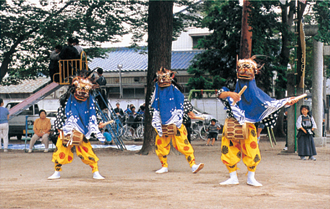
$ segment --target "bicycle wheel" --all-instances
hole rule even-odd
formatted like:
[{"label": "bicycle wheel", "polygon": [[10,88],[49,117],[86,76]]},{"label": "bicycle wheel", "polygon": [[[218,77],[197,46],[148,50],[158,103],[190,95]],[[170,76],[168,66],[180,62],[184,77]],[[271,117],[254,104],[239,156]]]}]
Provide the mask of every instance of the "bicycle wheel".
[{"label": "bicycle wheel", "polygon": [[113,131],[115,135],[119,138],[122,137],[126,127],[122,126],[117,123],[113,124],[111,124],[112,131]]},{"label": "bicycle wheel", "polygon": [[134,138],[135,131],[134,128],[130,127],[132,126],[125,125],[123,129],[124,133],[123,134],[123,139],[129,141],[133,140]]},{"label": "bicycle wheel", "polygon": [[144,135],[144,127],[145,126],[141,125],[136,129],[136,138],[139,139],[143,139]]},{"label": "bicycle wheel", "polygon": [[192,128],[191,137],[191,141],[193,141],[197,139],[198,137],[199,139],[199,135],[198,131],[197,131],[193,129]]},{"label": "bicycle wheel", "polygon": [[194,123],[192,123],[191,130],[192,130],[191,135],[191,141],[198,139],[200,137],[199,135],[199,131],[198,124]]},{"label": "bicycle wheel", "polygon": [[201,127],[199,132],[200,134],[200,138],[203,140],[207,140],[208,138],[208,134],[206,130],[205,131],[205,127]]}]

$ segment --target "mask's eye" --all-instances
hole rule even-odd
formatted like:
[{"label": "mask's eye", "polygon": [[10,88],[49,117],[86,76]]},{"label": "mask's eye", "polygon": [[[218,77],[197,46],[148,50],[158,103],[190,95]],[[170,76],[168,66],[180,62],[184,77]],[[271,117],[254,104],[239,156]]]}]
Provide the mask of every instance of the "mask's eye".
[{"label": "mask's eye", "polygon": [[248,64],[244,64],[243,67],[246,68],[250,68],[250,65]]}]

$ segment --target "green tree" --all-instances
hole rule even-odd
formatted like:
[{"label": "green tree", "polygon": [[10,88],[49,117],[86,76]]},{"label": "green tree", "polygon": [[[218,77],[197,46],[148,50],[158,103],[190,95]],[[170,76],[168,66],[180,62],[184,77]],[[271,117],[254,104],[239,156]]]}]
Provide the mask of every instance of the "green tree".
[{"label": "green tree", "polygon": [[[188,84],[190,88],[200,89],[215,88],[220,88],[223,82],[213,82],[222,80],[220,78],[236,77],[235,71],[236,67],[236,56],[239,52],[240,32],[241,27],[242,9],[239,5],[239,1],[231,1],[206,1],[204,4],[204,10],[206,15],[202,22],[202,26],[209,28],[210,31],[214,31],[210,35],[199,41],[198,48],[205,49],[203,53],[196,55],[195,60],[187,72],[194,74],[194,77],[190,78]],[[212,79],[205,76],[207,74],[212,75]]]},{"label": "green tree", "polygon": [[[103,51],[92,49],[100,46],[100,43],[117,41],[116,35],[122,35],[130,32],[139,33],[139,27],[146,12],[145,2],[127,1],[75,1],[71,0],[64,3],[45,4],[45,1],[40,1],[42,5],[36,5],[24,0],[13,0],[11,4],[6,1],[1,1],[1,10],[0,14],[1,24],[0,50],[1,70],[1,81],[7,72],[10,76],[3,82],[12,83],[18,82],[20,79],[33,78],[38,76],[48,74],[49,54],[56,44],[65,44],[68,37],[75,36],[79,38],[86,47],[91,47],[92,56],[99,55]],[[124,27],[124,24],[131,26],[131,28]]]}]

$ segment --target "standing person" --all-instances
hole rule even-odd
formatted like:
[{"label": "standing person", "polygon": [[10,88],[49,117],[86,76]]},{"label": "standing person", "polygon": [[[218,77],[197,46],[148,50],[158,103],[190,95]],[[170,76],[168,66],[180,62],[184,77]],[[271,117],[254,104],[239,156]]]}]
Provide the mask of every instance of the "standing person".
[{"label": "standing person", "polygon": [[79,42],[78,38],[74,38],[73,41],[72,45],[76,48],[78,52],[79,58],[80,59],[81,54],[84,50],[83,49],[79,44]]},{"label": "standing person", "polygon": [[1,148],[1,137],[3,140],[4,148],[4,152],[8,152],[8,128],[9,112],[7,108],[3,107],[4,106],[4,102],[2,98],[0,98],[0,150]]},{"label": "standing person", "polygon": [[313,155],[317,155],[314,142],[313,136],[313,132],[317,127],[313,117],[310,114],[309,110],[309,106],[305,105],[302,105],[300,109],[301,114],[298,118],[296,124],[298,130],[298,156],[299,154],[301,160],[306,160],[305,156],[309,156],[309,160],[313,160],[316,161],[316,159]]},{"label": "standing person", "polygon": [[78,52],[76,48],[74,47],[73,46],[73,42],[74,42],[73,38],[69,37],[67,42],[67,46],[64,46],[61,51],[59,55],[60,58],[63,59],[79,59],[80,57]]},{"label": "standing person", "polygon": [[46,111],[42,109],[42,110],[39,111],[39,114],[40,118],[37,118],[34,122],[33,131],[34,129],[34,134],[31,139],[30,142],[29,151],[27,152],[31,153],[32,151],[33,146],[37,140],[41,138],[42,140],[43,145],[44,143],[45,148],[44,152],[48,152],[49,142],[49,136],[51,128],[50,118],[46,118]]},{"label": "standing person", "polygon": [[119,118],[122,123],[124,118],[124,113],[122,109],[120,108],[120,104],[118,101],[116,104],[116,108],[114,110],[115,113]]},{"label": "standing person", "polygon": [[185,156],[190,166],[193,173],[196,173],[204,167],[203,163],[196,165],[195,160],[194,151],[187,138],[187,132],[186,127],[182,124],[184,96],[176,86],[179,86],[173,80],[174,74],[173,72],[162,67],[157,73],[157,81],[155,84],[155,90],[151,102],[153,110],[152,126],[156,129],[157,135],[155,141],[155,151],[163,167],[155,172],[159,174],[168,172],[167,156],[170,151],[170,142],[172,141],[174,147]]},{"label": "standing person", "polygon": [[211,124],[207,127],[206,131],[210,132],[208,134],[208,139],[206,145],[206,146],[210,146],[209,145],[211,138],[212,140],[211,146],[213,146],[215,142],[216,139],[217,141],[218,134],[221,129],[220,125],[216,123],[216,119],[211,119]]},{"label": "standing person", "polygon": [[[222,162],[226,165],[230,175],[229,179],[219,184],[222,185],[234,185],[239,184],[236,171],[237,171],[237,163],[242,159],[248,170],[248,175],[247,184],[253,186],[263,186],[255,178],[255,173],[257,165],[261,162],[261,157],[257,139],[257,131],[254,123],[260,122],[262,121],[266,126],[273,127],[275,124],[278,112],[280,108],[286,105],[291,105],[299,101],[295,98],[287,98],[280,100],[275,100],[273,99],[256,86],[255,76],[263,66],[258,68],[257,63],[253,60],[257,57],[254,56],[248,59],[241,59],[236,61],[238,82],[237,80],[235,91],[231,92],[227,87],[223,87],[218,93],[218,97],[224,104],[227,111],[228,117],[226,120],[222,137],[221,150],[222,153],[221,158]],[[242,89],[246,89],[242,95],[241,93]],[[242,134],[237,135],[237,131]]]},{"label": "standing person", "polygon": [[[56,179],[60,178],[60,173],[62,170],[62,165],[71,163],[73,159],[73,150],[75,150],[77,155],[82,161],[85,164],[91,167],[94,179],[103,179],[105,178],[99,174],[98,163],[99,158],[95,154],[89,141],[92,134],[95,134],[99,141],[104,142],[105,138],[99,129],[105,127],[104,123],[98,124],[96,113],[95,101],[92,95],[89,95],[89,90],[93,89],[93,83],[87,78],[87,74],[82,76],[78,76],[73,79],[72,84],[73,89],[69,89],[66,96],[62,97],[64,101],[61,101],[61,105],[65,103],[66,98],[68,97],[65,107],[65,114],[61,114],[62,117],[66,116],[65,122],[62,127],[62,119],[59,119],[55,128],[61,129],[56,144],[56,149],[53,154],[52,161],[56,165],[54,166],[55,172],[47,179]],[[84,85],[83,89],[79,88]]]},{"label": "standing person", "polygon": [[[73,40],[74,39],[70,37],[67,42],[67,46],[64,46],[61,51],[59,55],[60,59],[64,60],[79,59],[80,57],[76,48],[72,46]],[[62,75],[62,80],[63,80],[71,76],[75,73],[77,69],[75,68],[77,67],[75,63],[70,61],[64,61],[62,64],[64,65],[62,69],[63,69],[61,73]]]},{"label": "standing person", "polygon": [[[59,72],[59,64],[58,62],[60,59],[59,55],[62,49],[62,47],[61,45],[57,45],[55,48],[55,50],[51,52],[50,57],[50,63],[49,67],[50,73],[49,72],[52,83],[54,80],[53,76],[54,74]],[[55,82],[59,82],[59,78],[57,77],[56,76]]]},{"label": "standing person", "polygon": [[[193,107],[191,103],[188,99],[184,99],[184,103],[183,105],[184,109],[183,118],[183,123],[185,126],[187,130],[187,137],[190,144],[191,142],[191,135],[192,131],[191,124],[191,119],[195,119],[204,120],[204,119],[205,118],[196,116],[193,112]],[[179,90],[182,91],[182,89]]]},{"label": "standing person", "polygon": [[[96,97],[96,101],[97,100],[100,107],[102,111],[105,111],[107,107],[106,103],[104,103],[108,101],[107,100],[105,89],[99,88],[99,92],[100,92],[103,98],[103,99],[99,96]],[[96,82],[98,85],[98,87],[102,87],[106,85],[107,83],[105,77],[103,75],[103,70],[102,68],[98,68],[97,71],[98,77],[99,77],[96,81]],[[105,102],[103,101],[104,99],[105,101]]]}]

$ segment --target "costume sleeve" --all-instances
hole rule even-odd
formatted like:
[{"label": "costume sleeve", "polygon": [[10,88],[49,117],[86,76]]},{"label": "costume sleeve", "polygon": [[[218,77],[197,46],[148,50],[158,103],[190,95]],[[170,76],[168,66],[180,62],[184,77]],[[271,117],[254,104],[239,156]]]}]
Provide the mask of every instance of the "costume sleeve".
[{"label": "costume sleeve", "polygon": [[186,99],[184,101],[183,107],[184,105],[184,113],[187,114],[193,110],[193,107],[190,101]]},{"label": "costume sleeve", "polygon": [[[228,97],[224,99],[222,99],[218,98],[219,101],[222,102],[225,107],[227,115],[227,117],[234,117],[233,113],[232,112],[230,104],[227,98],[228,98]],[[230,90],[226,87],[221,88],[223,89],[218,90],[217,96],[218,94],[218,97],[221,93],[229,91]]]},{"label": "costume sleeve", "polygon": [[65,108],[61,106],[61,107],[58,108],[56,119],[54,122],[54,127],[57,131],[57,129],[62,129],[63,126],[65,122]]},{"label": "costume sleeve", "polygon": [[312,128],[317,129],[317,127],[313,117],[311,117],[312,124],[313,124]]},{"label": "costume sleeve", "polygon": [[[222,88],[219,90],[218,89],[217,96],[221,95],[221,93],[229,91],[228,90],[228,89],[224,87]],[[218,100],[222,100],[224,99],[220,99]]]},{"label": "costume sleeve", "polygon": [[302,126],[301,124],[302,122],[302,116],[300,115],[297,120],[296,123],[297,130],[298,128],[299,130]]}]

